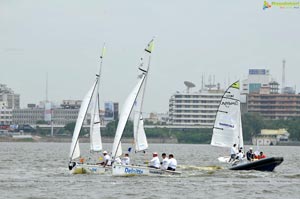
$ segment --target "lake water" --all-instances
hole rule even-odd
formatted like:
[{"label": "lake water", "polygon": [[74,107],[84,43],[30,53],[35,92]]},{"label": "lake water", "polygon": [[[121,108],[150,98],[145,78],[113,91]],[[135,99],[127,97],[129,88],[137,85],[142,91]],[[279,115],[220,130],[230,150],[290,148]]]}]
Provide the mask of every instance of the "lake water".
[{"label": "lake water", "polygon": [[[233,171],[226,169],[216,169],[216,166],[223,166],[217,161],[217,157],[228,154],[230,150],[204,145],[164,144],[152,144],[149,152],[144,159],[150,159],[152,151],[173,153],[178,162],[182,175],[178,177],[173,176],[169,177],[151,177],[147,176],[121,177],[113,177],[109,175],[70,175],[68,168],[68,156],[70,143],[0,143],[0,198],[23,198],[32,199],[55,198],[138,198],[273,198],[282,198],[289,199],[300,198],[300,157],[299,153],[300,147],[286,146],[277,146],[259,147],[268,156],[283,156],[285,161],[272,172],[246,171]],[[81,151],[88,151],[88,144],[82,144]],[[104,146],[106,150],[110,149],[112,145],[106,144]]]}]

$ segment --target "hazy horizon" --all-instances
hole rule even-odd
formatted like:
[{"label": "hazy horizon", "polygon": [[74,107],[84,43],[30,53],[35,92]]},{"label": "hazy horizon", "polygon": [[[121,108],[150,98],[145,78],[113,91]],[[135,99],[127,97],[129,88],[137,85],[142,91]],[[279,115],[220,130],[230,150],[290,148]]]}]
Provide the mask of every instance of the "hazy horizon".
[{"label": "hazy horizon", "polygon": [[157,1],[136,0],[112,1],[67,1],[49,0],[44,1],[32,0],[25,1],[4,0],[0,2],[0,83],[5,84],[21,96],[21,106],[45,100],[46,78],[48,72],[48,80],[49,100],[58,102],[64,99],[81,100],[92,84],[99,66],[101,48],[105,41],[107,50],[103,65],[100,92],[101,106],[106,101],[115,101],[122,105],[126,97],[134,86],[137,79],[139,59],[145,47],[152,37],[156,36],[146,93],[144,107],[145,112],[168,112],[168,104],[170,96],[177,91],[185,90],[184,81],[190,81],[196,84],[194,91],[201,88],[201,76],[205,75],[207,82],[209,76],[215,76],[215,81],[221,83],[222,88],[230,81],[246,79],[249,68],[268,69],[273,78],[281,84],[282,60],[286,59],[286,86],[297,87],[297,94],[300,86],[298,75],[300,63],[300,43],[299,39],[300,31],[299,21],[300,17],[300,9],[282,9],[275,7],[263,10],[263,1],[258,0],[250,1],[233,1],[219,2],[204,0],[192,0],[187,2],[175,0]]}]

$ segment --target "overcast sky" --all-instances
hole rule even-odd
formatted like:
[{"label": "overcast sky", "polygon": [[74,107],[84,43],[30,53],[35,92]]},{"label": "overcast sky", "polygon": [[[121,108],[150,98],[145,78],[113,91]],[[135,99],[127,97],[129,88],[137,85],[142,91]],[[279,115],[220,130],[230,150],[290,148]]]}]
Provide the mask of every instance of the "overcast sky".
[{"label": "overcast sky", "polygon": [[201,77],[203,73],[207,80],[209,75],[215,75],[216,81],[220,82],[223,87],[226,82],[245,78],[249,68],[265,68],[269,69],[274,78],[281,84],[282,58],[286,58],[286,84],[300,88],[300,9],[282,9],[273,7],[263,11],[263,0],[239,1],[235,0],[229,1],[193,0],[184,1],[174,0],[123,0],[119,1],[111,0],[78,1],[48,0],[40,1],[0,0],[0,83],[6,84],[21,96],[21,104],[23,108],[28,103],[37,103],[45,99],[46,72],[49,76],[49,99],[58,102],[64,99],[82,99],[92,84],[99,66],[99,57],[103,42],[107,43],[107,52],[104,61],[100,90],[102,104],[106,101],[117,101],[122,105],[126,97],[135,84],[138,71],[137,67],[144,48],[152,37],[156,36],[144,107],[145,112],[168,112],[168,101],[173,92],[185,90],[183,81],[187,80],[196,84],[195,91],[201,87]]}]

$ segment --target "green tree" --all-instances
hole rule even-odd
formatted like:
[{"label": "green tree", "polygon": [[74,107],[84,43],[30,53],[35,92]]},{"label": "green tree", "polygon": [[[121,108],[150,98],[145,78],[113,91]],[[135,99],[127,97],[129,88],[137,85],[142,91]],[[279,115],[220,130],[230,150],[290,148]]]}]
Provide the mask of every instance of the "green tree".
[{"label": "green tree", "polygon": [[258,114],[254,113],[247,113],[242,115],[242,121],[243,135],[244,141],[252,142],[251,141],[252,137],[260,133],[262,128],[264,127],[264,121],[262,117]]},{"label": "green tree", "polygon": [[71,123],[66,124],[64,128],[66,131],[73,132],[76,124],[75,122],[71,122]]},{"label": "green tree", "polygon": [[[76,124],[76,122],[72,122],[67,124],[66,124],[64,128],[64,132],[65,134],[72,135],[74,131]],[[89,132],[88,128],[81,128],[79,135],[80,136],[82,136],[88,133]]]},{"label": "green tree", "polygon": [[39,120],[35,123],[38,124],[48,124],[48,122],[43,120]]},{"label": "green tree", "polygon": [[117,128],[118,120],[114,121],[112,121],[107,124],[105,128],[101,129],[102,131],[101,130],[101,135],[104,136],[113,137],[115,134],[115,132]]}]

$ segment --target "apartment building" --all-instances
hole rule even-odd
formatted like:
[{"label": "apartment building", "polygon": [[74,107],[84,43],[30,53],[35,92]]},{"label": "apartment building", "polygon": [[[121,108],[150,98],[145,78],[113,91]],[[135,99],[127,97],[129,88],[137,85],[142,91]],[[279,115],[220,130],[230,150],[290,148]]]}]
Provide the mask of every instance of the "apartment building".
[{"label": "apartment building", "polygon": [[300,117],[300,94],[265,94],[253,93],[248,95],[247,100],[248,112],[251,112],[258,113],[265,118],[274,120],[279,119],[287,119],[295,117]]},{"label": "apartment building", "polygon": [[224,93],[224,90],[218,89],[212,89],[208,90],[201,90],[197,92],[191,93],[186,91],[182,92],[177,92],[170,97],[169,104],[169,123],[170,125],[186,127],[189,126],[196,126],[200,128],[208,128],[213,127],[217,110],[222,97]]}]

